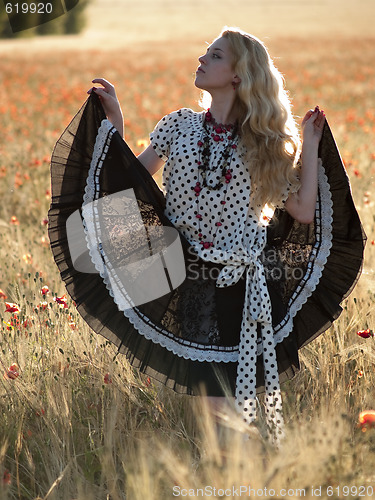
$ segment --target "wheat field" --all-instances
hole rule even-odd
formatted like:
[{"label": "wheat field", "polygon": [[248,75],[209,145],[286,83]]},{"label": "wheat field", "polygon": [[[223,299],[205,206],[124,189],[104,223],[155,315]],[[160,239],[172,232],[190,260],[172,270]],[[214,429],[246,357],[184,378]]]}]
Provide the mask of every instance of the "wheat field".
[{"label": "wheat field", "polygon": [[[78,36],[0,41],[1,64],[0,135],[0,321],[0,499],[123,500],[157,500],[183,497],[295,499],[306,498],[373,498],[375,494],[375,427],[359,423],[360,412],[375,410],[375,337],[360,337],[357,332],[375,329],[375,219],[374,215],[375,127],[374,2],[348,2],[277,2],[273,1],[237,2],[142,0],[134,3],[111,0],[98,0],[89,7],[89,23],[85,32]],[[282,386],[287,436],[278,450],[268,441],[262,418],[250,429],[245,429],[230,405],[217,426],[205,400],[178,395],[133,370],[109,343],[89,330],[66,293],[49,249],[46,219],[50,201],[49,161],[53,145],[86,98],[93,77],[102,76],[115,83],[124,112],[127,142],[136,154],[142,151],[155,124],[166,113],[183,106],[198,109],[198,93],[192,84],[199,54],[225,24],[241,26],[264,40],[286,80],[297,117],[318,103],[325,111],[351,181],[353,197],[368,238],[362,276],[355,290],[343,303],[343,313],[329,330],[301,351],[301,370],[295,378]]]}]

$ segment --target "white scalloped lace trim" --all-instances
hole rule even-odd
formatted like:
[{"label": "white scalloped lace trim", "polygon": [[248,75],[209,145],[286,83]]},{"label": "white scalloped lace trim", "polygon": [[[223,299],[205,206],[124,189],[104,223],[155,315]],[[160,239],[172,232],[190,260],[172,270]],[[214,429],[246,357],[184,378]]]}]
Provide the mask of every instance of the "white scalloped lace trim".
[{"label": "white scalloped lace trim", "polygon": [[[306,284],[299,284],[288,303],[288,313],[281,323],[274,328],[274,337],[276,343],[280,343],[289,335],[293,328],[293,319],[310,297],[318,285],[331,250],[332,244],[333,203],[327,176],[326,176],[320,157],[319,160],[319,174],[318,178],[320,197],[320,204],[317,200],[316,217],[316,225],[319,229],[315,231],[316,235],[316,240],[311,253],[305,275],[309,274]],[[258,356],[263,352],[261,343],[258,342]],[[319,217],[319,205],[321,210]]]}]

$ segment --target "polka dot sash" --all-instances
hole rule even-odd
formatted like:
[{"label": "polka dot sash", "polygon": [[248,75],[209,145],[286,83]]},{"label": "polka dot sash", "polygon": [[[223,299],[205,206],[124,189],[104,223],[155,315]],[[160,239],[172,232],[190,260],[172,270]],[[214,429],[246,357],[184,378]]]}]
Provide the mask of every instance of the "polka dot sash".
[{"label": "polka dot sash", "polygon": [[230,263],[223,268],[217,280],[217,286],[221,287],[235,284],[246,271],[246,281],[245,304],[242,320],[239,350],[239,355],[236,388],[236,408],[241,411],[246,422],[251,423],[256,419],[256,370],[257,348],[257,324],[260,323],[266,391],[266,419],[274,443],[278,444],[283,435],[283,423],[281,394],[279,382],[275,345],[273,334],[271,311],[271,302],[267,286],[263,264],[260,259],[261,247],[245,250],[230,256]]}]

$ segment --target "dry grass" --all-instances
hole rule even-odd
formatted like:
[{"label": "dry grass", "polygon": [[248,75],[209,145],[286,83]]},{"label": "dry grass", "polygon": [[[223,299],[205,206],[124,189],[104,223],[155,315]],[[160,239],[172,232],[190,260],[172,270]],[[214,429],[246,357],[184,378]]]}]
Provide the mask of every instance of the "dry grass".
[{"label": "dry grass", "polygon": [[[185,105],[197,109],[197,94],[192,85],[192,77],[206,36],[198,34],[187,48],[182,38],[190,27],[181,26],[181,37],[173,43],[174,50],[161,38],[165,20],[160,19],[152,46],[132,40],[127,50],[106,48],[68,50],[60,42],[60,51],[26,52],[29,40],[0,44],[2,52],[0,172],[1,290],[22,309],[16,317],[5,311],[4,299],[0,304],[0,367],[4,374],[14,362],[19,368],[17,379],[0,378],[0,484],[0,499],[51,499],[74,500],[105,499],[156,500],[174,498],[184,487],[194,497],[204,488],[207,496],[215,490],[245,487],[258,490],[257,496],[286,498],[371,498],[369,487],[375,483],[375,428],[362,432],[357,426],[359,411],[374,408],[375,394],[374,385],[375,338],[361,339],[355,331],[374,327],[374,269],[375,253],[374,184],[375,162],[375,71],[372,63],[374,39],[349,37],[338,40],[325,33],[322,39],[311,40],[273,31],[268,44],[286,78],[294,102],[296,115],[302,115],[306,109],[319,103],[326,111],[352,182],[353,195],[368,236],[364,272],[359,285],[343,305],[344,311],[331,329],[301,352],[302,370],[295,379],[283,386],[287,438],[278,452],[268,443],[261,418],[244,440],[237,416],[229,409],[217,431],[204,401],[178,396],[133,371],[122,356],[114,359],[115,350],[82,322],[69,298],[64,309],[53,298],[65,292],[48,247],[45,219],[49,204],[49,156],[56,140],[84,99],[93,77],[102,75],[115,82],[125,111],[127,140],[136,153],[142,149],[139,141],[145,139],[162,114]],[[169,1],[169,21],[183,12]],[[143,1],[132,4],[133,14],[147,3]],[[317,4],[318,9],[338,6],[335,2]],[[253,15],[267,9],[258,2]],[[40,291],[47,284],[50,291],[44,298]],[[280,12],[274,3],[265,2],[268,8]],[[155,13],[156,3],[149,2],[149,11]],[[203,2],[190,2],[196,10]],[[221,6],[213,17],[225,12]],[[362,2],[370,9],[373,2]]]}]

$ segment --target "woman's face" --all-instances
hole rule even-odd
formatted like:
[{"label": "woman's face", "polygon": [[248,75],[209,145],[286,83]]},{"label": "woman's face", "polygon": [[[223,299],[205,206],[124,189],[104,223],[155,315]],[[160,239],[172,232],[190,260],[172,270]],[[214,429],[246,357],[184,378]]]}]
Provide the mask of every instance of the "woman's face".
[{"label": "woman's face", "polygon": [[200,57],[199,58],[200,65],[197,69],[195,83],[196,87],[211,93],[216,90],[223,90],[230,89],[233,93],[232,83],[235,77],[235,73],[233,67],[233,55],[228,42],[226,38],[221,37],[215,40],[208,48],[206,54]]}]

